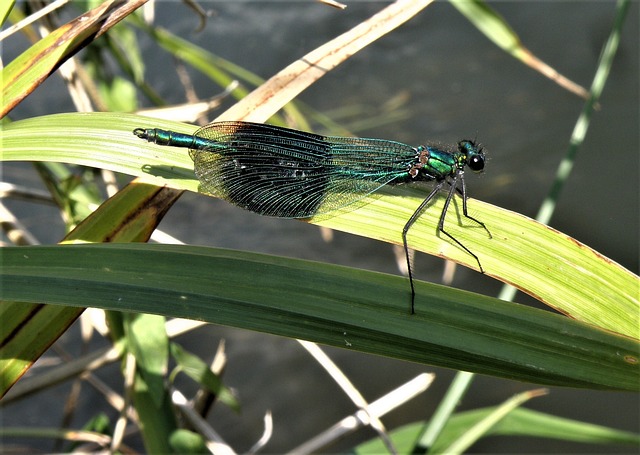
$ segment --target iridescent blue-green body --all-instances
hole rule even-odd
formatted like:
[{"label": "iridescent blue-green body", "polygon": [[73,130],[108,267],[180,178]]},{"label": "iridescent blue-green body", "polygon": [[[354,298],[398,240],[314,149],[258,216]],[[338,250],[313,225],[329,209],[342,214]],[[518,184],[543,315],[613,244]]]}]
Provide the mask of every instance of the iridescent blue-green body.
[{"label": "iridescent blue-green body", "polygon": [[[438,228],[477,260],[479,268],[483,271],[477,256],[444,230],[444,220],[449,203],[461,181],[464,215],[472,219],[467,215],[464,170],[467,166],[478,173],[484,166],[484,152],[474,141],[466,140],[459,142],[456,149],[448,150],[432,146],[410,146],[399,142],[376,139],[324,136],[281,127],[245,122],[217,122],[204,126],[191,135],[156,129],[136,129],[133,134],[156,144],[188,148],[202,192],[219,197],[238,206],[262,215],[289,218],[306,218],[334,211],[360,200],[385,185],[395,185],[421,181],[436,181],[437,185],[416,211],[403,229],[403,239],[408,257],[407,232],[424,208],[446,182],[451,186]],[[412,292],[412,313],[414,292],[411,270],[409,266]]]}]

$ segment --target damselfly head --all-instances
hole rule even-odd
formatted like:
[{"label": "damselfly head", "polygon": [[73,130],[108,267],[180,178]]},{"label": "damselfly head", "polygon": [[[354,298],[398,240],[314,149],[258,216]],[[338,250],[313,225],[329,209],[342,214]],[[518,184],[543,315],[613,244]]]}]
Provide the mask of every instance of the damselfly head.
[{"label": "damselfly head", "polygon": [[472,140],[463,140],[458,143],[458,150],[465,155],[466,159],[466,163],[472,171],[476,172],[480,172],[484,169],[485,161],[484,149],[476,141]]}]

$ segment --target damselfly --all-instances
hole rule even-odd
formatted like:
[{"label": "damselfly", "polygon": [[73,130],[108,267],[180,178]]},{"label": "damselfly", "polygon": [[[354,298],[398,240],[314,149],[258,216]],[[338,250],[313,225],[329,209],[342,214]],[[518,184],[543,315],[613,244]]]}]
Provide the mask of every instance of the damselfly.
[{"label": "damselfly", "polygon": [[480,260],[474,253],[444,229],[444,222],[449,205],[457,190],[461,194],[464,216],[474,221],[490,234],[484,223],[468,215],[464,171],[467,166],[474,172],[482,172],[485,162],[484,151],[474,140],[461,140],[454,149],[448,150],[434,146],[410,146],[399,142],[377,139],[325,136],[269,125],[234,121],[212,123],[201,128],[191,135],[158,129],[136,129],[132,132],[140,138],[159,145],[188,148],[202,192],[219,197],[235,205],[262,215],[286,218],[306,218],[331,212],[353,203],[378,190],[385,185],[396,185],[424,181],[435,181],[436,185],[411,216],[403,228],[402,237],[411,289],[411,312],[414,313],[415,292],[408,248],[407,233],[431,200],[446,184],[450,186],[437,228],[476,260],[480,271],[484,273]]}]

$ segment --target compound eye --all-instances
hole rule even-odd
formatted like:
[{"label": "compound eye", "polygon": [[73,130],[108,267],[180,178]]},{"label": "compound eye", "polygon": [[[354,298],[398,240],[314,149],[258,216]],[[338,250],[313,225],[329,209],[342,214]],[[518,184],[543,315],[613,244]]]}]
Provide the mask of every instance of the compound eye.
[{"label": "compound eye", "polygon": [[475,155],[470,158],[468,162],[468,165],[473,171],[478,172],[482,170],[483,170],[485,161],[483,157],[478,155]]}]

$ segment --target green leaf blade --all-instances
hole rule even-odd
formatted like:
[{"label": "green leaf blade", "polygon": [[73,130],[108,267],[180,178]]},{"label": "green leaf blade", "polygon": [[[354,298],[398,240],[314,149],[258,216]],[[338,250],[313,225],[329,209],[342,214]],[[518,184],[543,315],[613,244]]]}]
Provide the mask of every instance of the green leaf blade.
[{"label": "green leaf blade", "polygon": [[[616,263],[568,236],[519,214],[475,200],[469,199],[469,214],[487,225],[492,238],[480,227],[462,217],[459,201],[455,198],[446,221],[447,230],[476,254],[488,275],[514,286],[570,317],[638,339],[640,323],[639,278]],[[160,127],[182,132],[193,132],[195,128],[176,123],[123,114],[64,114],[26,120],[8,125],[3,133],[3,160],[57,161],[91,165],[142,177],[147,181],[196,192],[199,184],[193,172],[193,165],[184,150],[168,147],[161,147],[140,140],[131,133],[135,127]],[[312,220],[316,224],[397,244],[401,243],[400,234],[407,220],[426,195],[424,189],[398,188],[385,188],[356,205],[337,212],[332,217]],[[409,232],[409,243],[412,248],[452,260],[477,270],[476,260],[456,245],[437,234],[437,226],[444,200],[438,197],[422,214]]]},{"label": "green leaf blade", "polygon": [[161,245],[112,244],[13,248],[5,249],[5,266],[2,272],[2,299],[79,306],[91,305],[113,310],[143,312],[201,320],[317,342],[400,359],[544,384],[611,389],[638,390],[638,342],[603,331],[561,316],[467,292],[419,282],[416,303],[417,315],[409,316],[409,294],[406,280],[400,277],[298,260],[208,248]]}]

